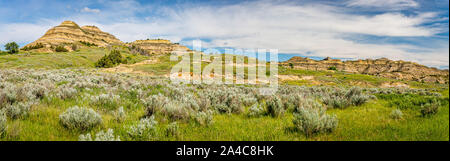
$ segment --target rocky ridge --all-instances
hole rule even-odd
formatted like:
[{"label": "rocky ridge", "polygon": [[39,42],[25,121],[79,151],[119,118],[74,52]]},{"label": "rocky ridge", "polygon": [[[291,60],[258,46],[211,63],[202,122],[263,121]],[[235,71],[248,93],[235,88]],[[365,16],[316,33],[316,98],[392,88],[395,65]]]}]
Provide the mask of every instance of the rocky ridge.
[{"label": "rocky ridge", "polygon": [[315,70],[335,70],[353,73],[365,74],[401,80],[407,80],[423,82],[432,82],[444,84],[449,84],[449,70],[441,70],[436,68],[424,66],[413,62],[403,61],[395,61],[387,59],[387,58],[359,60],[351,61],[342,61],[338,59],[332,59],[328,57],[322,60],[315,60],[307,58],[295,56],[290,59],[290,60],[280,63],[281,64],[288,67],[292,67],[296,69]]},{"label": "rocky ridge", "polygon": [[158,39],[151,39],[153,40],[147,39],[149,40],[137,40],[133,42],[128,44],[129,45],[131,49],[136,50],[140,52],[145,55],[154,55],[170,53],[173,51],[183,51],[190,52],[191,50],[185,46],[181,45],[177,43],[172,43],[172,42],[168,40]]}]

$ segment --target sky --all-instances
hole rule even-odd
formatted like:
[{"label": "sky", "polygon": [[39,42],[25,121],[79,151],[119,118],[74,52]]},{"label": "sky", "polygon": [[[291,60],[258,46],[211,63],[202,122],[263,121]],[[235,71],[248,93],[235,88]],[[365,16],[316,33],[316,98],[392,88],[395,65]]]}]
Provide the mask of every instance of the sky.
[{"label": "sky", "polygon": [[190,47],[193,40],[202,40],[204,48],[260,49],[278,49],[279,53],[303,55],[309,57],[328,57],[346,59],[374,59],[384,57],[395,60],[405,60],[443,69],[449,69],[449,0],[299,0],[295,1],[281,0],[262,0],[258,1],[226,0],[203,1],[197,0],[166,0],[150,1],[128,0],[75,0],[71,1],[59,0],[0,0],[0,46],[13,41],[22,46],[39,38],[49,29],[65,20],[74,21],[81,26],[86,25],[96,25],[103,31],[111,33],[124,42],[131,42],[135,40],[161,38],[184,44]]}]

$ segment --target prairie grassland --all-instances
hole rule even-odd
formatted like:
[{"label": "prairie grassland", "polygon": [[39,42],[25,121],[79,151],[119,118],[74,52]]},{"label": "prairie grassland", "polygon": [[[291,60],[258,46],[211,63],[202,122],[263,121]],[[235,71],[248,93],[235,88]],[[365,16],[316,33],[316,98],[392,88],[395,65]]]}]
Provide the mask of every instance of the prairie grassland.
[{"label": "prairie grassland", "polygon": [[[83,139],[89,134],[93,140],[100,138],[114,140],[101,132],[111,129],[114,135],[122,140],[138,141],[143,140],[216,140],[229,141],[253,140],[270,141],[276,140],[299,141],[309,140],[320,141],[335,140],[339,141],[354,140],[449,140],[449,93],[448,86],[422,83],[404,82],[414,88],[378,88],[379,83],[396,81],[378,77],[337,72],[292,70],[280,67],[280,73],[288,75],[311,76],[324,83],[315,86],[311,80],[285,82],[274,96],[266,96],[258,94],[258,86],[240,85],[236,86],[218,85],[185,85],[173,84],[166,78],[130,74],[106,73],[93,67],[94,62],[104,56],[106,49],[93,48],[67,53],[18,55],[0,55],[0,111],[5,111],[6,127],[4,131],[0,131],[0,141],[49,140],[73,141]],[[62,124],[61,115],[76,106],[91,109],[101,116],[102,122],[87,129],[70,129]],[[167,56],[162,56],[157,63],[133,67],[156,76],[166,74],[176,62],[170,62]],[[82,111],[72,110],[71,117],[80,118],[87,121],[73,122],[74,128],[88,123],[93,118],[81,116]],[[126,56],[131,56],[138,62],[153,57],[135,56],[125,50],[121,52]],[[354,81],[369,82],[369,86],[350,87]],[[320,117],[331,116],[330,122],[321,122]],[[302,109],[312,109],[312,113],[301,113]],[[326,109],[326,114],[315,113],[320,109]],[[399,109],[401,114],[392,112]]]},{"label": "prairie grassland", "polygon": [[[43,53],[21,52],[17,54],[8,54],[0,56],[0,69],[7,69],[5,68],[14,69],[54,69],[77,68],[94,68],[94,63],[106,54],[108,50],[101,48],[83,48],[73,52],[49,53]],[[128,51],[123,49],[124,50],[120,50],[124,57],[128,57],[131,59],[130,63],[139,62],[149,58],[144,56],[130,54]]]}]

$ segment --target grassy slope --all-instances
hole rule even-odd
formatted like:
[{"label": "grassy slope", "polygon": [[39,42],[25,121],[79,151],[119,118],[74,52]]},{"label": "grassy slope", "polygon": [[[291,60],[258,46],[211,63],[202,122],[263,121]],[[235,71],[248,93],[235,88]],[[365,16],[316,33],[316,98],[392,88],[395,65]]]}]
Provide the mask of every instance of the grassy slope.
[{"label": "grassy slope", "polygon": [[[263,117],[257,118],[247,118],[245,114],[237,115],[215,115],[213,126],[207,127],[199,126],[194,123],[180,123],[180,130],[181,135],[177,137],[166,137],[161,134],[157,140],[444,140],[449,141],[449,106],[443,106],[437,115],[429,118],[418,117],[417,111],[403,110],[405,117],[401,120],[393,120],[388,117],[393,108],[388,106],[389,100],[377,100],[366,104],[360,107],[352,107],[345,109],[331,109],[328,113],[336,114],[339,119],[339,128],[331,134],[322,134],[309,138],[292,130],[292,114],[288,114],[284,117],[280,118]],[[34,108],[30,116],[22,120],[8,120],[8,137],[0,139],[1,140],[77,140],[80,132],[69,131],[60,126],[58,120],[59,114],[74,105],[89,106],[87,102],[74,100],[64,101],[56,99],[54,100],[45,100],[38,106]],[[83,49],[78,52],[49,54],[13,55],[0,55],[0,69],[7,68],[13,68],[17,69],[32,68],[57,69],[70,67],[77,68],[92,68],[94,62],[105,54],[105,49],[95,48],[91,49]],[[279,74],[289,74],[302,76],[311,75],[330,82],[330,85],[350,85],[354,81],[365,81],[375,84],[393,80],[371,76],[355,74],[348,74],[337,72],[328,72],[282,69]],[[93,135],[97,131],[112,128],[117,134],[126,135],[125,125],[135,124],[144,113],[143,107],[126,107],[128,117],[126,121],[120,124],[113,121],[110,113],[101,113],[104,121],[102,126],[92,130]],[[139,70],[159,75],[166,74],[175,63],[168,61],[168,57],[161,57],[158,64],[145,65],[135,67]],[[419,88],[443,88],[439,85],[408,82],[411,86]],[[162,132],[168,123],[160,119],[160,131]],[[301,83],[294,81],[287,84],[310,85],[310,82]],[[448,87],[443,93],[444,97],[448,98]],[[138,61],[146,58],[138,57]]]},{"label": "grassy slope", "polygon": [[[107,49],[101,48],[85,48],[78,51],[71,52],[53,53],[35,53],[25,54],[25,52],[21,52],[17,54],[0,55],[0,69],[10,68],[15,69],[28,69],[32,68],[37,69],[52,69],[75,68],[94,68],[94,63],[106,54],[109,53]],[[143,56],[134,56],[130,54],[127,50],[121,50],[121,52],[124,57],[131,56],[136,61],[141,61],[147,58]]]}]

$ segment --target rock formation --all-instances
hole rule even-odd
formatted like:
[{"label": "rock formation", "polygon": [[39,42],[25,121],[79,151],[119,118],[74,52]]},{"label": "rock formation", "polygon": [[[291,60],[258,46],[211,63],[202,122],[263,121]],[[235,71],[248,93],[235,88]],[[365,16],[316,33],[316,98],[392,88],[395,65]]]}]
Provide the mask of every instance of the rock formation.
[{"label": "rock formation", "polygon": [[351,61],[342,61],[338,59],[332,59],[328,57],[323,60],[318,61],[307,58],[300,57],[294,56],[289,60],[281,63],[281,64],[289,67],[293,67],[298,69],[315,70],[326,70],[335,69],[339,71],[372,75],[402,80],[407,80],[429,82],[433,82],[445,84],[448,84],[449,80],[449,70],[440,70],[436,68],[429,67],[412,62],[402,61],[395,61],[384,58],[377,59],[373,60],[371,59]]},{"label": "rock formation", "polygon": [[[101,31],[98,27],[94,26],[87,26],[79,27],[75,22],[69,21],[64,21],[59,25],[50,29],[46,32],[44,36],[33,42],[25,46],[24,45],[24,49],[29,49],[35,47],[37,50],[42,51],[49,52],[53,51],[55,47],[60,46],[64,47],[70,51],[71,49],[71,45],[74,44],[93,46],[105,47],[112,44],[124,44],[114,36],[108,33]],[[43,46],[38,48],[35,46]]]},{"label": "rock formation", "polygon": [[173,51],[191,51],[190,49],[185,46],[181,45],[177,43],[173,43],[168,40],[156,39],[152,40],[137,40],[131,43],[129,43],[129,46],[133,49],[137,49],[141,51],[141,54],[149,55],[150,54],[161,54],[170,53]]}]

